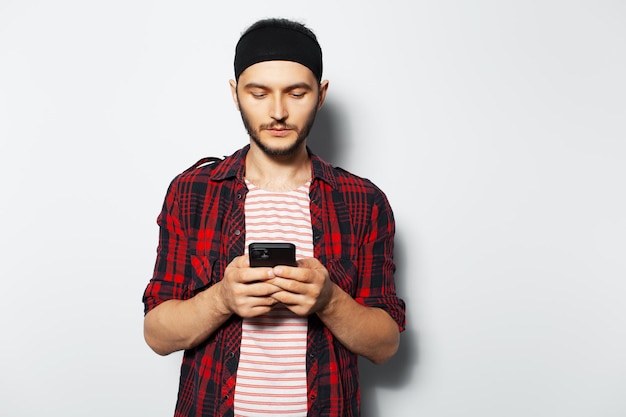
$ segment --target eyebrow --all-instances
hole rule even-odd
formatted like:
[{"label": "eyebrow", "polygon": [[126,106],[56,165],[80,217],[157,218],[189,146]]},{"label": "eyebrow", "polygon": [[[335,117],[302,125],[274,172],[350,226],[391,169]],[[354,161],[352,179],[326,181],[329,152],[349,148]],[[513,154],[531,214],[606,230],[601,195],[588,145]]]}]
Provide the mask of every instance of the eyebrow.
[{"label": "eyebrow", "polygon": [[[301,89],[313,90],[313,87],[309,84],[305,82],[301,82],[290,85],[283,89],[283,91],[290,91],[296,89],[303,88]],[[259,88],[259,89],[270,90],[270,87],[267,86],[259,83],[250,82],[243,86],[244,89]]]}]

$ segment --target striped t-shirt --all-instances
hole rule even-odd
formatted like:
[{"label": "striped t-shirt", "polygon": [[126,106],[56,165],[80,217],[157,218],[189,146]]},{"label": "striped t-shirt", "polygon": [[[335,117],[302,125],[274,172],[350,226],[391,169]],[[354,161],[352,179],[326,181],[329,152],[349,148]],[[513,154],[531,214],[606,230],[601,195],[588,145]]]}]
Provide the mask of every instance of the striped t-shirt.
[{"label": "striped t-shirt", "polygon": [[[248,417],[255,416],[273,416],[292,417],[307,416],[307,385],[306,370],[307,318],[297,316],[282,305],[278,305],[270,312],[261,316],[243,320],[241,350],[236,382],[234,406],[236,416]],[[246,239],[246,253],[249,244],[253,242],[290,242],[296,244],[296,259],[313,256],[312,232],[310,215],[309,182],[295,190],[287,192],[268,192],[247,181],[248,190],[245,203]]]}]

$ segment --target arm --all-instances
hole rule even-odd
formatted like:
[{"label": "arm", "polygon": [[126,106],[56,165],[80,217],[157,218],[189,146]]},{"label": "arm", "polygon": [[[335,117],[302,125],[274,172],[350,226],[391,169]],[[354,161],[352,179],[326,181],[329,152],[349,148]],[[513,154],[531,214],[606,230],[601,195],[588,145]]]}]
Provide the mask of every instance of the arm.
[{"label": "arm", "polygon": [[[194,171],[176,178],[171,184],[166,195],[162,210],[157,220],[159,227],[159,242],[153,277],[144,292],[145,315],[144,320],[144,336],[147,343],[155,352],[165,355],[178,350],[193,348],[207,339],[234,314],[244,317],[261,314],[277,301],[267,296],[275,291],[275,287],[262,282],[262,272],[250,268],[247,257],[235,257],[225,269],[221,279],[213,279],[209,255],[198,256],[194,239],[198,232],[194,228],[196,213],[206,213],[193,205],[202,203],[198,196],[208,199],[204,179],[197,180]],[[208,217],[218,215],[217,205],[212,205]],[[212,202],[218,198],[216,190],[211,189]],[[211,253],[215,258],[218,253]]]},{"label": "arm", "polygon": [[[399,333],[404,327],[404,302],[396,296],[394,279],[395,265],[393,261],[394,234],[395,228],[392,211],[384,195],[377,192],[373,194],[371,209],[362,219],[362,224],[368,225],[358,243],[359,252],[355,259],[355,269],[339,280],[336,274],[343,273],[336,268],[332,271],[334,279],[330,279],[330,272],[317,259],[311,258],[298,261],[299,268],[277,267],[270,272],[272,283],[284,290],[272,295],[298,315],[316,314],[339,341],[352,352],[363,356],[375,363],[383,363],[396,353],[399,345]],[[353,282],[356,287],[353,297],[334,282],[349,282]]]},{"label": "arm", "polygon": [[166,355],[179,350],[193,348],[206,339],[226,321],[231,315],[220,303],[218,283],[193,297],[187,300],[172,299],[161,303],[146,314],[144,320],[144,337],[148,345],[157,353],[161,355]]},{"label": "arm", "polygon": [[318,311],[317,315],[339,341],[351,351],[367,358],[375,364],[384,363],[396,353],[399,346],[399,328],[395,321],[381,308],[362,306],[335,284],[332,284],[332,294],[326,307]]},{"label": "arm", "polygon": [[364,356],[376,364],[383,363],[396,353],[399,345],[399,326],[383,309],[358,304],[352,297],[331,281],[327,270],[317,259],[309,258],[298,261],[298,267],[278,266],[269,271],[272,284],[282,289],[271,296],[283,303],[295,313],[301,315],[316,314],[340,342],[353,353]]},{"label": "arm", "polygon": [[236,257],[227,267],[223,279],[205,290],[186,300],[172,299],[162,302],[147,313],[144,319],[144,337],[148,345],[158,354],[165,355],[179,350],[193,348],[211,336],[231,315],[236,314],[242,317],[253,317],[267,312],[278,302],[270,296],[279,289],[265,280],[267,275],[262,269],[249,267],[249,259],[245,256]]}]

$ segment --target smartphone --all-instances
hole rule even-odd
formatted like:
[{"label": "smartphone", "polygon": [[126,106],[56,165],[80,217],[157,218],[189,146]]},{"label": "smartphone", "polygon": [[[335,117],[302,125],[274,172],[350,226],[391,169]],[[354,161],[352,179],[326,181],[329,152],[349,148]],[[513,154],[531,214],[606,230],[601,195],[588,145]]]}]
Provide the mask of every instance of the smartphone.
[{"label": "smartphone", "polygon": [[248,248],[250,264],[251,267],[273,267],[277,265],[297,266],[296,261],[296,249],[294,244],[290,243],[260,242],[250,243]]}]

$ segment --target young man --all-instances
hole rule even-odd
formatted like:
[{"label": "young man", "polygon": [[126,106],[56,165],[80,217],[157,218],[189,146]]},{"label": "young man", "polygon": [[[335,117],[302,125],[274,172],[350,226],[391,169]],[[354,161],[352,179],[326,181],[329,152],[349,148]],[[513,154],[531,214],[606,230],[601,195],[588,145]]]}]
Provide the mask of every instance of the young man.
[{"label": "young man", "polygon": [[[322,79],[322,52],[314,34],[301,24],[283,19],[265,19],[254,24],[241,36],[235,51],[235,80],[230,81],[233,99],[250,137],[250,143],[227,158],[210,164],[198,164],[176,177],[170,185],[158,221],[160,232],[155,272],[144,293],[145,316],[144,333],[148,346],[161,355],[184,349],[176,416],[325,416],[346,417],[359,415],[358,354],[380,364],[396,353],[405,321],[405,305],[395,292],[393,252],[395,226],[392,211],[384,194],[372,182],[332,166],[310,152],[306,144],[307,136],[328,91],[328,81]],[[250,267],[247,249],[251,242],[293,242],[296,246],[297,266]]]}]

